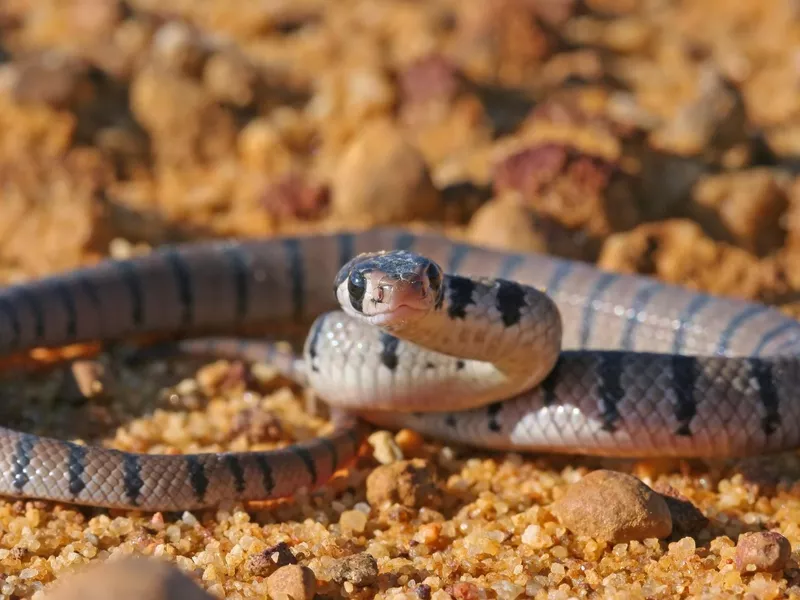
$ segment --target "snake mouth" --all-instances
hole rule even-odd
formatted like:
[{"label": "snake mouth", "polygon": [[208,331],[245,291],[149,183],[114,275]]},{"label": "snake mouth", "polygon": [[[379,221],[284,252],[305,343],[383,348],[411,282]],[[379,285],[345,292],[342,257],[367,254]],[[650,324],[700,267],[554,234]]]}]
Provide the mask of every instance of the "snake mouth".
[{"label": "snake mouth", "polygon": [[425,306],[416,306],[405,304],[400,304],[384,312],[373,314],[368,317],[368,321],[373,325],[385,327],[395,325],[400,325],[421,318],[429,311],[429,307]]}]

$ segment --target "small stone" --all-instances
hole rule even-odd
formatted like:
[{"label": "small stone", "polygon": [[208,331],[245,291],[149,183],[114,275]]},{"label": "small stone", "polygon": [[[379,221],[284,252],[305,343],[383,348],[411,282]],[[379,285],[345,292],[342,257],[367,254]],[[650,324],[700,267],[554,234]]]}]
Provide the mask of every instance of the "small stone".
[{"label": "small stone", "polygon": [[349,510],[341,513],[339,523],[342,529],[343,533],[350,535],[356,533],[363,533],[366,527],[368,516],[366,513],[358,510]]},{"label": "small stone", "polygon": [[456,66],[440,55],[434,54],[417,59],[406,67],[398,74],[398,85],[400,93],[400,117],[402,122],[412,128],[441,121],[449,114],[454,114],[453,102],[465,91],[463,79]]},{"label": "small stone", "polygon": [[417,542],[428,545],[434,545],[439,541],[442,528],[442,524],[438,522],[428,523],[421,525],[414,538]]},{"label": "small stone", "polygon": [[441,196],[432,181],[427,164],[419,151],[391,124],[382,121],[365,127],[346,150],[337,167],[332,182],[331,210],[335,219],[358,219],[374,224],[386,224],[419,220],[431,220],[441,213],[442,205]]},{"label": "small stone", "polygon": [[495,164],[493,186],[497,197],[514,191],[523,198],[525,206],[535,212],[538,222],[526,227],[534,232],[542,230],[552,252],[561,256],[590,259],[595,258],[605,238],[612,233],[629,230],[640,221],[640,213],[632,179],[623,171],[620,165],[603,157],[590,154],[560,143],[542,143],[528,146],[506,156]]},{"label": "small stone", "polygon": [[239,435],[243,435],[250,444],[276,441],[281,439],[286,435],[280,420],[275,414],[261,410],[255,409],[245,409],[234,417],[231,429],[231,438],[235,437]]},{"label": "small stone", "polygon": [[404,455],[391,432],[384,430],[379,430],[368,436],[368,441],[373,448],[373,454],[376,460],[383,465],[387,465],[403,459]]},{"label": "small stone", "polygon": [[786,236],[785,227],[786,213],[789,206],[789,176],[766,168],[754,168],[739,172],[702,177],[694,188],[688,215],[699,223],[712,238],[734,245],[762,257],[778,251],[784,244]]},{"label": "small stone", "polygon": [[268,576],[276,567],[280,567],[297,564],[297,559],[286,542],[280,542],[274,546],[249,556],[246,562],[246,567],[249,572],[256,576]]},{"label": "small stone", "polygon": [[11,549],[10,554],[11,558],[15,560],[20,560],[20,561],[25,559],[29,556],[30,552],[27,548],[17,546]]},{"label": "small stone", "polygon": [[249,105],[255,100],[255,87],[258,79],[256,71],[252,65],[242,56],[234,52],[220,52],[211,56],[204,66],[203,73],[204,85],[214,98],[221,102],[226,102],[238,107],[244,107]]},{"label": "small stone", "polygon": [[733,295],[746,299],[758,299],[765,290],[766,285],[764,264],[750,253],[734,246],[710,239],[696,223],[688,219],[672,219],[664,221],[643,224],[629,231],[609,236],[605,241],[597,263],[601,269],[618,272],[650,275],[666,283],[674,283],[718,295]]},{"label": "small stone", "polygon": [[[219,159],[230,154],[236,142],[237,132],[233,115],[227,109],[215,102],[208,92],[192,78],[168,71],[149,67],[139,71],[130,84],[130,104],[132,113],[141,126],[149,133],[157,160],[173,166],[179,165],[205,163]],[[214,195],[202,196],[195,201],[214,208],[218,201]]]},{"label": "small stone", "polygon": [[340,126],[344,124],[357,130],[363,127],[366,121],[378,115],[385,115],[391,110],[396,101],[395,87],[387,71],[379,66],[362,63],[358,65],[343,64],[339,67],[334,66],[321,72],[314,82],[314,92],[305,113],[314,120],[329,124],[337,120]]},{"label": "small stone", "polygon": [[442,55],[434,54],[417,59],[407,66],[398,76],[398,82],[402,103],[423,103],[433,101],[440,101],[448,103],[458,94],[462,87],[461,77],[456,66]]},{"label": "small stone", "polygon": [[666,538],[671,534],[673,526],[671,516],[665,499],[635,477],[623,473],[600,469],[592,472],[570,486],[565,495],[553,503],[550,510],[564,526],[575,534],[615,543],[652,538]]},{"label": "small stone", "polygon": [[521,536],[521,542],[535,549],[542,549],[550,547],[554,544],[553,538],[543,530],[541,526],[537,524],[530,524],[524,531]]},{"label": "small stone", "polygon": [[267,187],[262,197],[262,204],[269,213],[279,218],[286,218],[306,220],[318,219],[328,207],[329,199],[329,191],[327,187],[308,181],[301,174],[290,172]]},{"label": "small stone", "polygon": [[[280,132],[273,122],[264,117],[259,117],[249,121],[237,135],[237,153],[246,167],[268,174],[280,172],[291,167],[292,163],[292,157],[291,152]],[[269,187],[262,197],[262,204],[269,205],[270,188]]]},{"label": "small stone", "polygon": [[419,450],[424,445],[424,439],[420,434],[412,430],[404,428],[397,432],[394,439],[402,454],[405,455],[413,453]]},{"label": "small stone", "polygon": [[415,589],[415,593],[420,600],[431,600],[432,595],[432,591],[430,586],[426,584],[419,584]]},{"label": "small stone", "polygon": [[65,397],[80,399],[88,399],[102,396],[108,385],[110,380],[103,364],[97,360],[76,360],[71,366],[70,370],[64,384],[64,389],[60,390]]},{"label": "small stone", "polygon": [[708,525],[709,521],[705,516],[693,503],[674,488],[668,484],[657,484],[652,488],[663,496],[672,517],[673,532],[690,535],[698,532]]},{"label": "small stone", "polygon": [[365,587],[371,585],[377,581],[379,571],[376,559],[371,555],[365,552],[353,555],[337,560],[331,569],[332,579],[340,585],[349,582],[358,587]]},{"label": "small stone", "polygon": [[202,367],[198,372],[196,376],[196,381],[205,394],[211,394],[218,391],[222,382],[228,377],[232,366],[227,360],[219,360],[208,365]]},{"label": "small stone", "polygon": [[726,151],[747,141],[748,131],[748,118],[746,106],[738,86],[714,66],[709,65],[700,69],[696,81],[696,93],[689,101],[676,108],[673,118],[651,134],[651,146],[676,154],[687,155],[701,152],[713,160],[720,160]]},{"label": "small stone", "polygon": [[741,535],[738,540],[734,559],[736,568],[740,571],[759,571],[774,572],[784,570],[792,552],[791,546],[787,538],[777,532],[749,532]]},{"label": "small stone", "polygon": [[689,560],[695,553],[697,548],[694,540],[692,537],[686,536],[675,542],[669,544],[669,554],[676,559],[683,561]]},{"label": "small stone", "polygon": [[[465,233],[471,243],[508,251],[546,253],[552,247],[549,243],[551,236],[553,241],[568,239],[568,232],[558,227],[550,227],[554,236],[547,235],[547,227],[542,228],[542,222],[536,218],[536,213],[527,206],[519,194],[503,194],[490,200],[477,209],[470,220]],[[580,250],[570,251],[555,252],[563,257],[580,258]]]},{"label": "small stone", "polygon": [[125,558],[102,563],[97,563],[76,573],[64,576],[44,595],[44,600],[106,600],[111,597],[117,600],[213,600],[213,596],[209,594],[179,569],[164,561],[147,558]]},{"label": "small stone", "polygon": [[481,597],[480,589],[472,583],[466,582],[458,582],[446,588],[446,590],[455,600],[479,600]]},{"label": "small stone", "polygon": [[197,30],[185,23],[175,20],[169,20],[157,30],[153,36],[151,49],[153,61],[160,67],[178,73],[192,75],[199,74],[203,64],[207,57],[207,48],[202,37]]},{"label": "small stone", "polygon": [[164,518],[162,512],[157,512],[152,515],[150,520],[150,524],[155,530],[159,530],[163,529],[165,524]]},{"label": "small stone", "polygon": [[368,477],[366,483],[366,494],[368,503],[374,507],[396,503],[409,508],[419,508],[423,506],[434,507],[440,502],[440,491],[433,468],[428,461],[421,459],[413,459],[397,462],[376,468]]},{"label": "small stone", "polygon": [[73,0],[66,16],[67,21],[64,25],[71,30],[71,35],[89,40],[93,36],[97,38],[110,34],[119,23],[122,16],[122,3],[115,0]]},{"label": "small stone", "polygon": [[81,88],[89,86],[87,66],[73,58],[54,52],[47,52],[29,57],[12,64],[16,70],[12,91],[14,99],[21,103],[40,103],[61,108],[68,106],[78,98]]},{"label": "small stone", "polygon": [[317,582],[313,571],[308,567],[297,565],[287,565],[280,568],[267,578],[267,589],[268,593],[271,598],[284,598],[288,597],[291,600],[310,600],[316,594]]},{"label": "small stone", "polygon": [[514,0],[502,0],[495,2],[465,3],[459,15],[458,26],[454,32],[456,49],[460,64],[469,65],[468,74],[473,78],[481,78],[510,87],[521,86],[541,71],[541,66],[556,46],[556,41],[539,20],[536,9],[544,2],[522,2]]}]

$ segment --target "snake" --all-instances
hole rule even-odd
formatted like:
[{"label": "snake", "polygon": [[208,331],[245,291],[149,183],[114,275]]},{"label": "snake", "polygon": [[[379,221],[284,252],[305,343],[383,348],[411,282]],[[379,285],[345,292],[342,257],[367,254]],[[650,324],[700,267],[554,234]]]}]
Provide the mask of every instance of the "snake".
[{"label": "snake", "polygon": [[[115,258],[7,286],[0,291],[0,352],[6,354],[89,341],[109,342],[143,334],[170,334],[187,349],[210,348],[224,355],[271,361],[330,406],[330,428],[316,437],[264,451],[179,454],[134,453],[0,428],[0,495],[102,507],[152,511],[182,511],[217,506],[222,503],[277,499],[322,486],[355,459],[371,427],[410,428],[422,435],[487,450],[615,457],[671,457],[719,459],[789,451],[800,443],[800,323],[775,307],[730,296],[714,295],[644,275],[610,271],[591,263],[539,253],[515,252],[462,241],[440,233],[392,227],[363,230],[289,234],[260,239],[219,239],[159,245],[144,255]],[[236,333],[256,326],[270,333],[292,325],[306,328],[301,352],[289,351],[267,336],[249,339]]]}]

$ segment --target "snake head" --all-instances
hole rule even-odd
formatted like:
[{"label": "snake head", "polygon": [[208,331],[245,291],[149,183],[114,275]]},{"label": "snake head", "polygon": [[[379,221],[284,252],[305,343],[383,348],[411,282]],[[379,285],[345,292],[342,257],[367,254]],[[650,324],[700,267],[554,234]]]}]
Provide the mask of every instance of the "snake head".
[{"label": "snake head", "polygon": [[439,266],[428,258],[408,251],[396,250],[361,254],[344,265],[336,277],[335,286],[336,297],[345,312],[358,318],[366,319],[369,323],[387,328],[421,318],[442,305],[443,285],[443,275]]}]

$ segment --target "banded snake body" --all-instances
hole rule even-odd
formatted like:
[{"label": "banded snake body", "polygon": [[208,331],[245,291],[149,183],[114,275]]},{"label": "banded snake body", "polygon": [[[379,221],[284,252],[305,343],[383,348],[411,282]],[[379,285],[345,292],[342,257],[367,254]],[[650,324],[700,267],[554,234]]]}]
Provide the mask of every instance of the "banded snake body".
[{"label": "banded snake body", "polygon": [[[175,333],[189,339],[199,334],[229,336],[198,341],[245,353],[259,345],[238,344],[229,334],[236,326],[314,322],[305,343],[304,358],[283,357],[286,370],[332,405],[334,426],[331,435],[269,452],[174,455],[133,454],[0,429],[0,494],[98,506],[158,510],[189,510],[231,501],[262,500],[292,495],[298,488],[319,486],[353,458],[364,435],[364,421],[491,449],[615,456],[733,457],[792,449],[800,444],[800,323],[765,305],[706,295],[644,277],[607,273],[588,264],[532,254],[515,254],[460,244],[440,236],[393,229],[232,242],[215,241],[158,248],[150,254],[126,260],[113,260],[0,290],[0,344],[4,353],[92,340],[113,340],[144,333]],[[383,250],[408,251],[358,258],[345,270],[342,266],[358,255]]]}]

